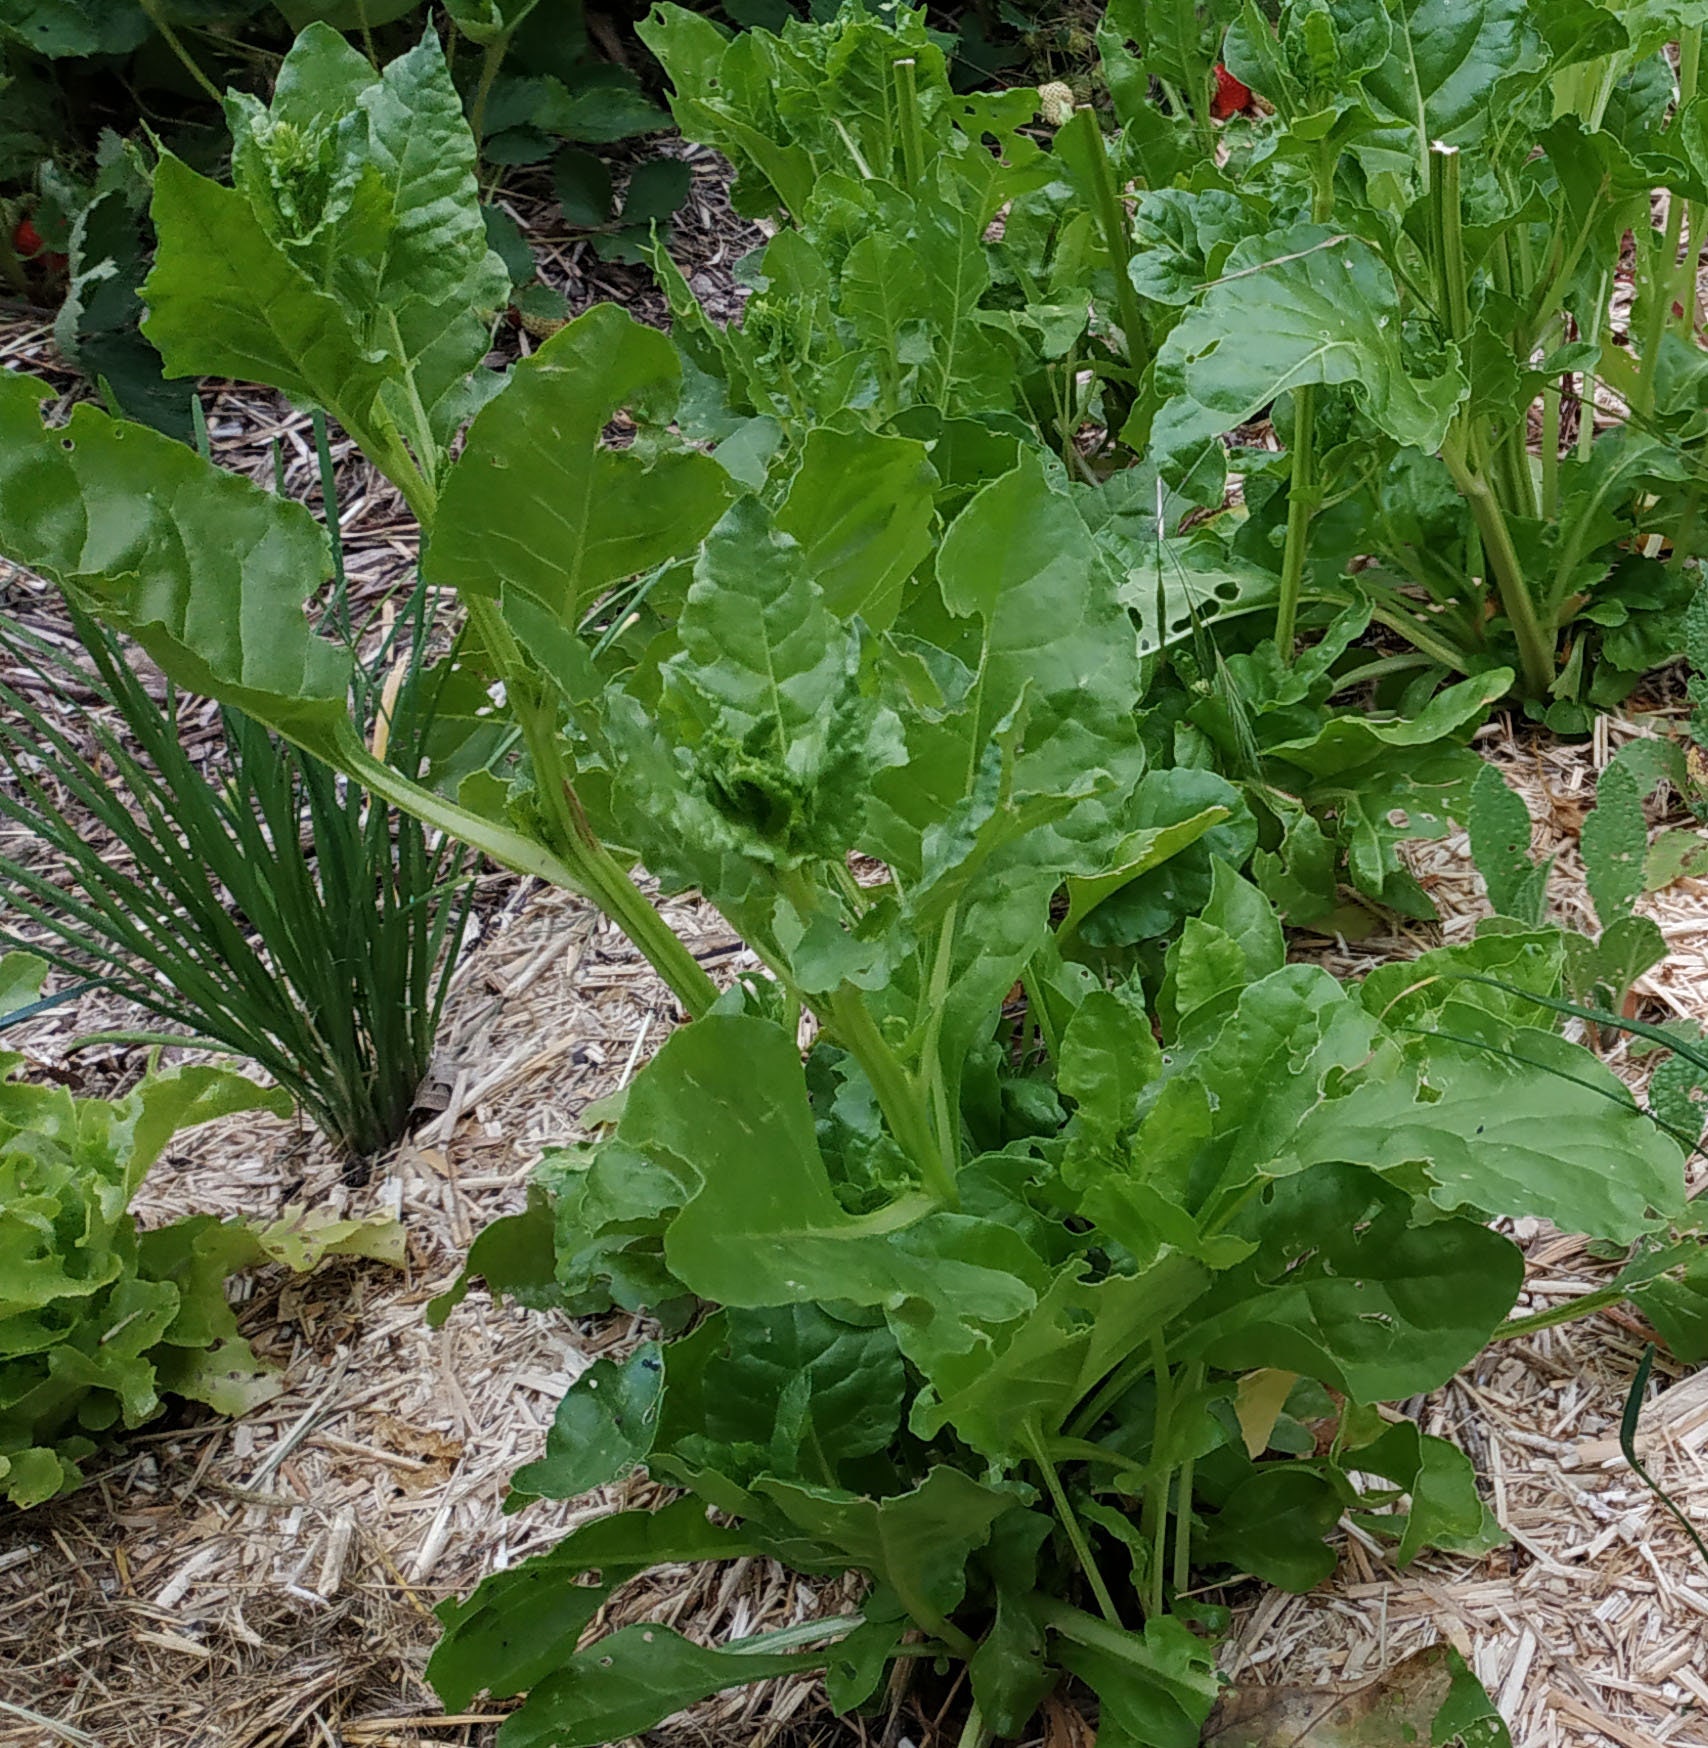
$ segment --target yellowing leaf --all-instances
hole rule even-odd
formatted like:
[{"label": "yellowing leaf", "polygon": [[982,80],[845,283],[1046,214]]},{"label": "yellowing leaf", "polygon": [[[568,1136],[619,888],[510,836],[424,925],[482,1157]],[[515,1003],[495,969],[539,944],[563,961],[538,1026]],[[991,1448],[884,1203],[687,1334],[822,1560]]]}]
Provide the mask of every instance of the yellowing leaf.
[{"label": "yellowing leaf", "polygon": [[1222,1697],[1203,1734],[1204,1748],[1422,1748],[1510,1748],[1510,1734],[1483,1689],[1454,1648],[1441,1644],[1411,1655],[1372,1683],[1355,1689],[1282,1687],[1235,1688]]},{"label": "yellowing leaf", "polygon": [[1248,1373],[1240,1379],[1235,1395],[1235,1411],[1248,1455],[1255,1461],[1267,1449],[1271,1433],[1299,1374],[1275,1368],[1263,1368]]}]

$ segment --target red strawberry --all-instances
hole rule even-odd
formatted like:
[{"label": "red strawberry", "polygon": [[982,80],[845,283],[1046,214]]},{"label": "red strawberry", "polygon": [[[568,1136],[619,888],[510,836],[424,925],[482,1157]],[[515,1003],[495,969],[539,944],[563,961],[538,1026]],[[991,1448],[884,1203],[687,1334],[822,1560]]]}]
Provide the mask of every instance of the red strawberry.
[{"label": "red strawberry", "polygon": [[1225,119],[1237,113],[1248,113],[1252,107],[1253,95],[1251,89],[1229,72],[1223,64],[1217,63],[1214,69],[1214,89],[1211,100],[1211,114],[1216,119]]},{"label": "red strawberry", "polygon": [[47,249],[38,229],[30,219],[24,218],[17,223],[12,234],[13,249],[24,263],[37,265],[51,277],[63,276],[69,267],[67,255]]}]

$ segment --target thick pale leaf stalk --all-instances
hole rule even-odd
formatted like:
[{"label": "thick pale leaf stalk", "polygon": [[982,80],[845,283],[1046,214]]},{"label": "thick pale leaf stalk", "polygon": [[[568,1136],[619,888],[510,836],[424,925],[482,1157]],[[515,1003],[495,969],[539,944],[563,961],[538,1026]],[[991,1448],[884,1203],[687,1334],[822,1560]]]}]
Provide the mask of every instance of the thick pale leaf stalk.
[{"label": "thick pale leaf stalk", "polygon": [[1068,126],[1078,128],[1083,136],[1084,160],[1091,178],[1097,222],[1114,269],[1118,315],[1126,344],[1127,361],[1136,369],[1143,366],[1150,354],[1150,335],[1129,272],[1133,252],[1132,235],[1127,211],[1119,192],[1095,110],[1087,106],[1078,110]]},{"label": "thick pale leaf stalk", "polygon": [[917,63],[913,57],[905,57],[895,62],[896,98],[905,174],[909,188],[916,191],[923,188],[925,181],[925,163],[917,84]]},{"label": "thick pale leaf stalk", "polygon": [[1485,555],[1518,646],[1525,691],[1531,698],[1546,700],[1554,677],[1554,652],[1552,639],[1544,632],[1532,592],[1523,570],[1506,517],[1478,462],[1460,448],[1457,439],[1450,439],[1441,452],[1457,487],[1468,504],[1483,541]]},{"label": "thick pale leaf stalk", "polygon": [[1284,663],[1293,660],[1297,611],[1300,602],[1309,528],[1316,508],[1313,501],[1315,386],[1306,384],[1294,390],[1287,530],[1275,626],[1275,643]]},{"label": "thick pale leaf stalk", "polygon": [[[1294,390],[1288,518],[1275,626],[1275,643],[1283,663],[1291,663],[1310,526],[1318,507],[1314,454],[1315,385],[1304,384]],[[1332,209],[1332,166],[1325,167],[1320,152],[1314,165],[1312,221],[1325,224]]]},{"label": "thick pale leaf stalk", "polygon": [[537,792],[544,817],[553,824],[553,849],[572,876],[571,887],[594,901],[619,926],[672,991],[692,1019],[702,1016],[717,999],[717,989],[706,972],[593,832],[574,792],[570,773],[563,757],[555,695],[536,696],[538,681],[527,671],[513,636],[493,601],[470,595],[465,602],[471,622],[504,671],[506,687],[533,765]]}]

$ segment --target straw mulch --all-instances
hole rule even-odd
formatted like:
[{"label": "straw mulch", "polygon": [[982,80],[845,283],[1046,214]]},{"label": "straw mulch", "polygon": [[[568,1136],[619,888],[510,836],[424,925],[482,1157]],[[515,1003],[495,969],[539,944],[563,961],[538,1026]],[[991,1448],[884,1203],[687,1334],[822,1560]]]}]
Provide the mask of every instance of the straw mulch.
[{"label": "straw mulch", "polygon": [[[290,1205],[398,1213],[410,1236],[406,1268],[338,1262],[303,1280],[268,1270],[241,1284],[245,1333],[282,1368],[283,1393],[238,1422],[187,1415],[134,1436],[82,1492],[50,1508],[0,1519],[0,1745],[178,1748],[404,1748],[488,1742],[503,1706],[447,1719],[421,1674],[436,1631],[429,1610],[615,1503],[649,1498],[645,1483],[503,1516],[507,1474],[540,1452],[558,1396],[595,1357],[633,1343],[634,1320],[533,1316],[474,1297],[437,1333],[422,1317],[484,1222],[519,1205],[540,1148],[573,1138],[586,1104],[622,1086],[678,1021],[667,993],[608,923],[563,893],[489,875],[413,1137],[360,1188],[313,1132],[268,1118],[236,1117],[184,1138],[150,1178],[138,1206],[145,1222],[197,1211],[270,1216]],[[1305,1598],[1244,1588],[1224,1666],[1237,1684],[1322,1687],[1371,1681],[1413,1649],[1447,1637],[1469,1656],[1510,1722],[1519,1748],[1708,1748],[1708,1575],[1683,1532],[1619,1458],[1617,1423],[1647,1332],[1619,1312],[1494,1350],[1413,1412],[1473,1454],[1512,1545],[1478,1562],[1430,1557],[1402,1575],[1351,1525],[1341,1572]],[[851,1599],[757,1561],[657,1575],[620,1597],[616,1619],[657,1618],[715,1642],[834,1611]],[[1483,741],[1529,801],[1541,851],[1558,850],[1555,901],[1568,919],[1590,916],[1574,842],[1610,739],[1563,747],[1496,722]],[[658,1735],[673,1744],[943,1744],[928,1718],[899,1713],[888,1730],[835,1722],[811,1682],[725,1694]],[[1639,1438],[1651,1471],[1698,1524],[1708,1524],[1708,1383],[1661,1362]],[[307,424],[265,393],[226,386],[206,391],[211,425],[224,462],[270,479],[276,440],[291,490],[319,498]],[[342,520],[357,596],[375,605],[410,571],[413,530],[388,488],[340,448]],[[1471,930],[1484,902],[1461,838],[1415,852],[1444,922],[1361,944],[1299,943],[1343,974]],[[1684,882],[1652,900],[1674,954],[1640,989],[1655,1015],[1708,1015],[1708,912],[1700,883]],[[1580,1243],[1524,1222],[1533,1308],[1590,1291],[1606,1274]],[[695,278],[732,305],[730,221],[715,174],[696,158]],[[580,300],[641,284],[547,235],[547,276]],[[744,959],[720,918],[692,901],[671,901],[668,915],[720,978]],[[98,997],[44,1016],[25,1040],[49,1069],[75,1033],[109,1021]],[[0,328],[0,362],[64,381],[42,322]],[[0,603],[52,628],[52,599],[16,577]],[[115,1051],[96,1068],[114,1085],[135,1077],[141,1059]],[[1063,1714],[1050,1725],[1049,1748],[1083,1740]],[[1617,1045],[1614,1066],[1641,1077]]]}]

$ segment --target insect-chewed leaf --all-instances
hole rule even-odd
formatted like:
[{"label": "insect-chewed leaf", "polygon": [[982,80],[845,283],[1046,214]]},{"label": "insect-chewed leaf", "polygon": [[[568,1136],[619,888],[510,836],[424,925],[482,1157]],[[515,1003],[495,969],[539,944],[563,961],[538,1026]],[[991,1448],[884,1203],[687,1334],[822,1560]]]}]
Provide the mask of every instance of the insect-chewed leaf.
[{"label": "insect-chewed leaf", "polygon": [[601,448],[600,431],[623,408],[649,420],[667,420],[675,404],[681,368],[668,340],[608,303],[588,310],[513,369],[511,385],[474,419],[463,454],[447,478],[424,566],[429,582],[489,597],[513,587],[544,605],[573,628],[600,588],[694,548],[721,515],[735,489],[727,472],[708,456],[681,449],[647,460],[634,452]]}]

